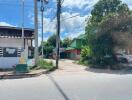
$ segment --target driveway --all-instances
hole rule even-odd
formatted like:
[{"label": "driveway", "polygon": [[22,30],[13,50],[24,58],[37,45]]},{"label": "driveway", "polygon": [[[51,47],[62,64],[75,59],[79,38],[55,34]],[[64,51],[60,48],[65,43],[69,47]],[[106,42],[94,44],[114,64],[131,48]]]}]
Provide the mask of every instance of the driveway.
[{"label": "driveway", "polygon": [[[53,75],[53,73],[56,74],[54,73],[58,74],[56,73],[61,74],[69,74],[67,73],[71,74],[69,73],[73,74],[76,74],[88,72],[89,71],[84,70],[88,67],[85,66],[76,64],[74,60],[62,59],[59,61],[59,69],[52,73]],[[55,63],[54,59],[53,62]]]},{"label": "driveway", "polygon": [[0,100],[132,100],[132,75],[131,73],[127,74],[111,73],[105,73],[103,70],[101,73],[100,69],[98,72],[86,70],[87,68],[83,66],[79,65],[73,64],[71,60],[61,60],[60,63],[60,69],[59,69],[54,72],[34,78],[21,79],[5,80],[0,80]]}]

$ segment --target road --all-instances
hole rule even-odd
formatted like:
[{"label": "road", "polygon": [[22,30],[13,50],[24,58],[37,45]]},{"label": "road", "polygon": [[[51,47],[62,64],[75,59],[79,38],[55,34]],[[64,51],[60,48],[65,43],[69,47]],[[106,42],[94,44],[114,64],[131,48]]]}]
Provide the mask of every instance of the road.
[{"label": "road", "polygon": [[61,67],[60,69],[46,75],[43,75],[39,77],[31,78],[20,79],[4,80],[0,80],[0,100],[132,100],[132,74],[130,73],[120,74],[122,73],[113,73],[111,72],[107,73],[100,71],[94,72],[96,71],[91,71],[85,70],[86,68],[82,66],[76,65],[69,61],[61,61],[60,65]]}]

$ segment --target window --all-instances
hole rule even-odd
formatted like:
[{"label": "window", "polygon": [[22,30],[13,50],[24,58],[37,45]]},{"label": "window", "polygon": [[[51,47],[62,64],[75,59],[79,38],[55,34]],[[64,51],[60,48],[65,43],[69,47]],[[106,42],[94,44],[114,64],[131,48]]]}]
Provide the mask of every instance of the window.
[{"label": "window", "polygon": [[7,47],[0,47],[0,57],[20,57],[21,55],[22,49],[21,48],[17,48]]}]

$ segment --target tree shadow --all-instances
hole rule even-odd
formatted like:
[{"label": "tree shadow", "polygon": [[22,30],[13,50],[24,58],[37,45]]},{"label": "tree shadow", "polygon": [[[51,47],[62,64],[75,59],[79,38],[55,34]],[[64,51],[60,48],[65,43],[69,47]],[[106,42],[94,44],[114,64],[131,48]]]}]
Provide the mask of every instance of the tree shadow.
[{"label": "tree shadow", "polygon": [[50,74],[45,75],[51,80],[54,85],[64,98],[66,100],[71,100],[69,98],[59,85],[55,80]]},{"label": "tree shadow", "polygon": [[88,67],[84,70],[94,73],[106,74],[110,74],[123,75],[132,74],[132,67],[128,67],[118,70],[102,69],[96,68],[90,68]]}]

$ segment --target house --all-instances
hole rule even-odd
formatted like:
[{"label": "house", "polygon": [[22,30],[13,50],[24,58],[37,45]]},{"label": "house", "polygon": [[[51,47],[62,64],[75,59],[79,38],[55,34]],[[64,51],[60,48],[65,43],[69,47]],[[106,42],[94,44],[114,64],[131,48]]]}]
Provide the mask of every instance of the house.
[{"label": "house", "polygon": [[24,31],[24,38],[22,38],[22,28],[17,27],[1,26],[0,27],[0,69],[2,69],[13,68],[11,67],[17,64],[19,64],[20,58],[22,52],[25,51],[25,55],[27,58],[32,56],[33,47],[32,46],[32,42],[34,38],[34,30],[32,29],[25,28]]},{"label": "house", "polygon": [[85,34],[83,34],[81,35],[76,38],[74,38],[70,46],[71,47],[66,48],[66,51],[65,52],[67,53],[67,57],[71,59],[78,60],[76,59],[80,59],[81,50],[84,45],[85,47],[86,42],[85,38]]},{"label": "house", "polygon": [[[60,56],[61,59],[63,59],[67,58],[67,53],[65,52],[66,50],[66,48],[59,48]],[[57,48],[53,49],[53,54],[52,55],[53,59],[56,59],[56,49]]]}]

